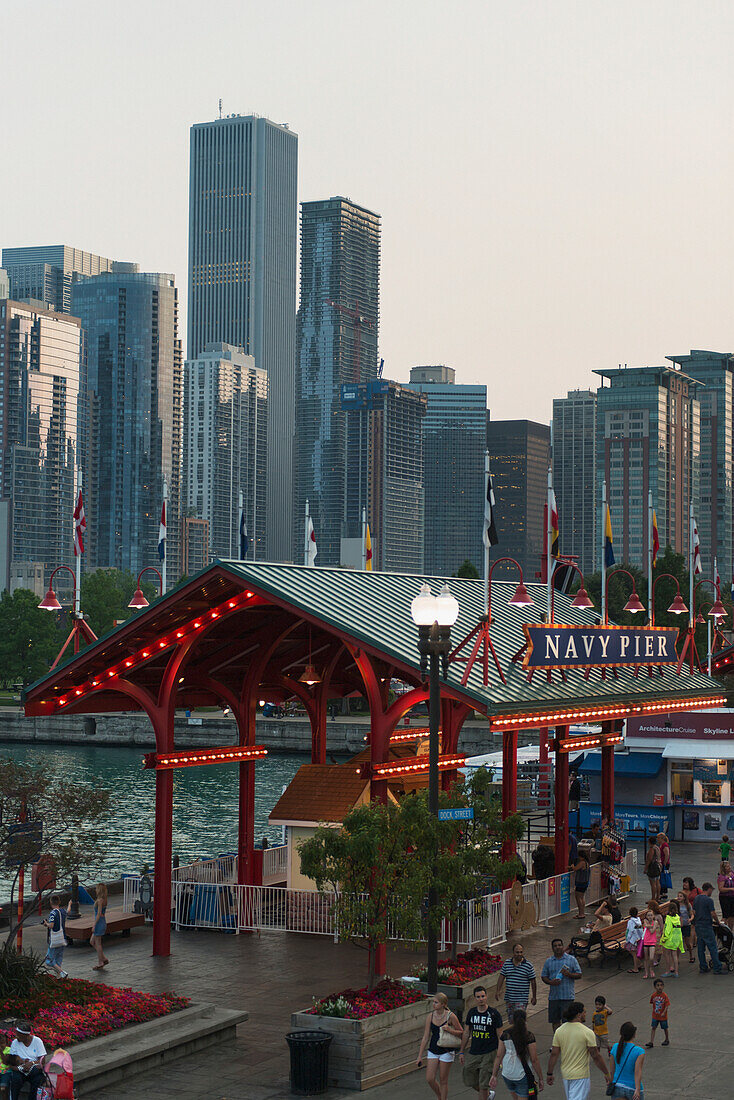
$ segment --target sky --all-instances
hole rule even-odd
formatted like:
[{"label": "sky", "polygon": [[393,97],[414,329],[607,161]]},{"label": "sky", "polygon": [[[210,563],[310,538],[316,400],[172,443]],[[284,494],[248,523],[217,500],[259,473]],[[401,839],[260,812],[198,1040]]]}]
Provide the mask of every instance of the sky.
[{"label": "sky", "polygon": [[492,417],[550,420],[553,397],[596,384],[593,369],[658,363],[692,348],[734,351],[733,65],[734,6],[729,2],[540,0],[402,0],[285,2],[152,0],[117,3],[38,0],[4,10],[0,51],[4,109],[0,179],[0,246],[63,243],[175,274],[185,310],[188,214],[188,133],[190,125],[226,113],[256,113],[287,124],[299,134],[299,202],[342,194],[382,215],[380,352],[387,376],[405,382],[411,365],[443,362],[455,368],[458,382],[487,384]]}]

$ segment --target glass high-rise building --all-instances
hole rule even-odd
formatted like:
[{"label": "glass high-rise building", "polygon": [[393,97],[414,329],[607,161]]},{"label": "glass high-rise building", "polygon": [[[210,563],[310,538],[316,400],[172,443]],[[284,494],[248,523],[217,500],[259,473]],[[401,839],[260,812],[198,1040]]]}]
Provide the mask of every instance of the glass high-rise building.
[{"label": "glass high-rise building", "polygon": [[428,575],[451,576],[467,558],[482,574],[484,557],[482,539],[485,485],[485,454],[487,446],[487,388],[483,385],[455,385],[455,370],[444,365],[412,367],[407,388],[425,394],[427,402],[423,431],[425,516],[424,567]]},{"label": "glass high-rise building", "polygon": [[349,536],[346,496],[347,488],[346,419],[341,403],[341,386],[349,384],[358,386],[376,379],[378,368],[380,239],[380,216],[343,197],[301,203],[301,297],[297,325],[296,391],[295,540],[296,561],[303,543],[303,519],[306,499],[317,532],[320,565],[340,565],[340,538]]},{"label": "glass high-rise building", "polygon": [[107,272],[138,272],[138,264],[115,261],[66,245],[3,248],[2,262],[11,280],[13,297],[17,300],[32,299],[44,303],[47,308],[60,312],[71,313],[71,286],[79,276],[92,276]]},{"label": "glass high-rise building", "polygon": [[666,358],[702,384],[697,390],[700,407],[700,504],[696,518],[699,534],[704,575],[711,578],[714,556],[724,585],[728,586],[734,574],[734,354],[692,349],[689,354]]},{"label": "glass high-rise building", "polygon": [[297,134],[260,116],[231,116],[192,126],[190,136],[188,358],[195,361],[210,344],[223,342],[243,349],[268,376],[268,470],[266,528],[267,556],[272,560],[290,560],[292,536],[295,338],[297,235]]},{"label": "glass high-rise building", "polygon": [[8,274],[6,270],[0,267],[0,300],[6,299],[10,297],[10,283]]},{"label": "glass high-rise building", "polygon": [[[678,553],[688,556],[689,510],[692,500],[697,521],[700,511],[699,487],[701,442],[700,384],[683,371],[668,366],[604,369],[593,372],[610,383],[597,390],[597,457],[596,461],[597,507],[601,509],[602,483],[606,479],[616,560],[647,569],[648,535],[648,491],[652,490],[661,550],[669,545]],[[597,519],[596,568],[601,566],[603,527]]]},{"label": "glass high-rise building", "polygon": [[146,273],[117,274],[107,273],[72,284],[72,308],[86,333],[87,364],[88,454],[84,479],[87,519],[87,564],[91,567],[114,567],[137,572],[146,565],[158,566],[158,538],[164,481],[168,484],[166,567],[169,586],[181,575],[180,481],[182,452],[182,351],[178,333],[178,295],[172,274]]},{"label": "glass high-rise building", "polygon": [[597,522],[596,447],[596,393],[589,390],[570,390],[566,398],[553,399],[552,455],[553,481],[559,517],[563,553],[577,558],[579,567],[584,573],[593,571],[596,553],[595,535]]},{"label": "glass high-rise building", "polygon": [[[550,429],[548,425],[522,420],[497,421],[489,420],[487,427],[488,445],[495,501],[495,523],[500,543],[491,550],[491,560],[510,555],[522,566],[526,580],[531,580],[540,569],[545,540],[544,523],[544,507],[547,497],[547,480],[550,461]],[[495,575],[516,576],[510,564],[499,566]],[[565,540],[561,531],[561,552],[566,552]]]},{"label": "glass high-rise building", "polygon": [[266,372],[257,368],[253,357],[236,348],[220,343],[209,346],[197,359],[186,361],[184,384],[184,506],[208,523],[212,556],[228,559],[239,559],[239,496],[242,491],[245,520],[250,544],[247,558],[256,560],[265,556],[267,464],[267,424],[268,378]]},{"label": "glass high-rise building", "polygon": [[[83,337],[78,319],[8,299],[0,302],[0,452],[2,464],[2,500],[0,510],[0,585],[12,589],[19,586],[18,579],[39,574],[46,583],[53,568],[72,561],[75,467],[80,460],[78,424]],[[58,574],[59,589],[69,588],[68,574]]]}]

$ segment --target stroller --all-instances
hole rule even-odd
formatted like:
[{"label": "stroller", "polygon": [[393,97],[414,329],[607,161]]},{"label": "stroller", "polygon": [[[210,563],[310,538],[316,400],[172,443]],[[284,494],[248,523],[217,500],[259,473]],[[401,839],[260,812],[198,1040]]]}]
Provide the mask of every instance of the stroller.
[{"label": "stroller", "polygon": [[48,1100],[73,1100],[74,1096],[73,1071],[73,1062],[70,1054],[62,1048],[57,1048],[47,1060],[45,1067],[48,1084],[47,1089],[39,1091],[39,1099],[45,1095]]},{"label": "stroller", "polygon": [[[734,970],[734,953],[732,949],[734,945],[734,934],[730,928],[723,923],[718,923],[714,928],[717,941],[718,953],[722,966],[726,967],[730,972]],[[710,968],[714,964],[710,962]]]}]

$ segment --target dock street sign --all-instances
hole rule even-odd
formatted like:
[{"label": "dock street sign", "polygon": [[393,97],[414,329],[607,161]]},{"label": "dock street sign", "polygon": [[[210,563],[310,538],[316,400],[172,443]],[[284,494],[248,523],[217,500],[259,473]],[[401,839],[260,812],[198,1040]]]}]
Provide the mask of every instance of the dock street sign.
[{"label": "dock street sign", "polygon": [[672,627],[581,626],[557,624],[523,624],[528,644],[523,663],[523,669],[570,669],[574,668],[665,665],[677,663],[676,642],[679,629]]}]

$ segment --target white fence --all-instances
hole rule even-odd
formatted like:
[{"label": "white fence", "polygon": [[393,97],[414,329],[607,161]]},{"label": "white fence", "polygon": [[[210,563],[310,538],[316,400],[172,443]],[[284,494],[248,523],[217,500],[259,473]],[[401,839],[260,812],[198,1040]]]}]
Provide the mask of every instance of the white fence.
[{"label": "white fence", "polygon": [[[224,932],[263,931],[297,932],[337,937],[338,932],[333,912],[333,895],[304,890],[293,890],[282,887],[241,885],[229,878],[216,880],[212,867],[195,880],[183,881],[178,877],[172,882],[172,922],[176,928],[205,928]],[[506,939],[507,932],[518,920],[517,890],[505,889],[463,903],[461,916],[457,924],[457,942],[463,946],[498,945]],[[547,879],[531,881],[522,886],[522,909],[519,919],[524,917],[530,927],[568,913],[573,905],[571,875],[557,875]],[[601,864],[593,864],[586,897],[589,904],[606,895],[601,885]],[[139,878],[128,878],[124,880],[123,909],[131,912],[139,895]],[[637,886],[637,852],[632,848],[625,857],[623,873],[629,876],[631,890]],[[446,921],[441,934],[441,949],[445,950],[451,938],[451,927]],[[227,865],[224,869],[230,875],[236,868]]]},{"label": "white fence", "polygon": [[262,873],[264,884],[266,884],[266,880],[285,881],[287,876],[288,858],[288,845],[281,845],[263,850],[263,864]]}]

